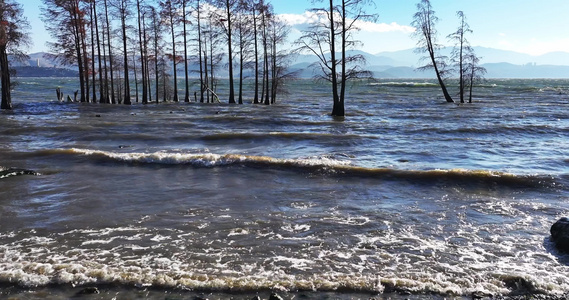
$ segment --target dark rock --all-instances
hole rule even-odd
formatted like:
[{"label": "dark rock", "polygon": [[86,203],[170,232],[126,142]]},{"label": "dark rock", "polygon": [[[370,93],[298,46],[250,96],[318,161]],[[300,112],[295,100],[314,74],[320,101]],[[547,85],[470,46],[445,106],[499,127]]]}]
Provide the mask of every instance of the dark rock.
[{"label": "dark rock", "polygon": [[4,178],[13,176],[26,175],[32,175],[36,176],[40,175],[40,174],[32,170],[13,168],[4,169],[0,166],[0,178]]},{"label": "dark rock", "polygon": [[86,287],[77,293],[77,295],[85,295],[96,294],[100,294],[100,291],[95,287]]},{"label": "dark rock", "polygon": [[283,298],[277,294],[276,293],[272,293],[269,298],[269,300],[283,300]]},{"label": "dark rock", "polygon": [[569,252],[569,218],[564,217],[559,219],[556,223],[552,225],[550,231],[552,239],[558,249],[565,252]]},{"label": "dark rock", "polygon": [[507,288],[511,290],[510,295],[515,295],[538,294],[538,291],[533,282],[526,279],[522,277],[513,277],[509,277],[501,278]]},{"label": "dark rock", "polygon": [[252,300],[261,300],[260,296],[256,296],[251,299]]}]

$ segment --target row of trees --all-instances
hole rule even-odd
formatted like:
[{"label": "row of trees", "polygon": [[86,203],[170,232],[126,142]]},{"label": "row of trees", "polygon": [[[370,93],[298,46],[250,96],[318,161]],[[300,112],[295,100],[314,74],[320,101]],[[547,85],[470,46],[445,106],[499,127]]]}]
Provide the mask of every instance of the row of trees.
[{"label": "row of trees", "polygon": [[[199,74],[199,86],[193,100],[203,102],[219,101],[216,91],[218,81],[217,73],[226,57],[229,86],[228,103],[243,103],[244,75],[247,71],[254,74],[254,92],[253,103],[275,103],[282,79],[292,75],[286,73],[288,52],[281,49],[287,38],[289,29],[274,13],[271,4],[261,0],[44,0],[42,18],[55,41],[49,43],[54,58],[65,64],[78,66],[80,88],[75,97],[82,102],[117,103],[131,104],[132,98],[145,104],[154,101],[179,101],[177,72],[183,69],[185,76],[184,101],[191,101],[190,72]],[[356,49],[361,43],[353,38],[358,29],[358,21],[376,22],[377,15],[366,13],[366,9],[374,5],[374,0],[314,0],[326,3],[324,7],[310,10],[320,19],[310,24],[296,43],[298,52],[317,55],[318,78],[330,82],[333,103],[332,116],[343,116],[347,82],[354,79],[371,78],[372,73],[362,68],[366,61],[362,55],[350,55],[349,50]],[[460,24],[458,30],[447,37],[457,45],[450,60],[438,55],[437,33],[435,27],[437,20],[429,0],[421,0],[412,24],[416,29],[415,36],[418,40],[418,51],[426,53],[429,63],[421,69],[434,69],[446,100],[454,102],[444,83],[452,73],[458,73],[460,99],[463,103],[467,91],[471,103],[473,86],[486,71],[478,65],[479,60],[465,36],[471,32],[463,12],[458,12]],[[19,46],[26,43],[25,20],[21,20],[21,7],[11,0],[0,0],[0,66],[2,73],[2,108],[10,108],[9,98],[9,71],[6,51],[10,45]],[[238,70],[238,91],[236,96],[234,67]],[[190,70],[191,61],[199,66],[199,70]],[[134,81],[136,95],[132,96],[131,85]]]},{"label": "row of trees", "polygon": [[437,43],[437,31],[435,27],[438,20],[432,7],[430,0],[422,0],[417,5],[417,10],[412,23],[416,30],[414,35],[417,40],[417,51],[427,55],[424,59],[428,61],[426,65],[420,68],[421,70],[432,69],[435,71],[440,86],[447,102],[455,102],[446,87],[445,80],[449,79],[452,75],[457,74],[459,85],[459,95],[461,104],[465,102],[465,95],[468,91],[468,101],[472,102],[473,86],[482,79],[487,70],[479,65],[480,58],[475,53],[466,36],[473,32],[467,23],[465,15],[462,11],[458,11],[459,25],[457,30],[446,37],[455,45],[450,58],[438,54],[438,50],[443,46]]},{"label": "row of trees", "polygon": [[[78,101],[89,102],[130,104],[133,99],[145,104],[154,101],[180,101],[178,82],[178,72],[184,72],[183,101],[219,102],[217,92],[218,74],[225,60],[229,84],[228,103],[243,103],[243,87],[246,73],[254,74],[254,103],[274,104],[282,79],[286,76],[287,54],[281,47],[286,40],[288,29],[274,13],[272,5],[264,0],[89,0],[43,0],[44,5],[42,17],[54,41],[49,44],[51,52],[61,63],[78,66],[80,91]],[[192,76],[199,77],[199,86],[192,94],[190,80]],[[237,92],[234,85],[238,75]],[[192,64],[199,67],[195,70],[191,69]],[[131,86],[134,82],[134,96]]]}]

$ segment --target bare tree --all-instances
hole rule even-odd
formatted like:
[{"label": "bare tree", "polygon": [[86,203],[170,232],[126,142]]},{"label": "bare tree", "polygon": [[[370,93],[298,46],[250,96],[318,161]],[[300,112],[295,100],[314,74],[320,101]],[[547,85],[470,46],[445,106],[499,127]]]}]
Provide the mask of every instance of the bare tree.
[{"label": "bare tree", "polygon": [[270,20],[273,16],[273,12],[272,5],[263,3],[265,2],[260,0],[259,4],[259,8],[261,17],[261,31],[263,50],[263,54],[264,58],[263,63],[263,80],[261,92],[261,100],[260,102],[266,105],[270,105],[270,91],[269,84],[270,80],[269,73],[269,28]]},{"label": "bare tree", "polygon": [[451,57],[452,62],[456,65],[459,77],[459,90],[460,102],[464,104],[465,82],[465,67],[464,63],[465,57],[466,52],[472,52],[472,48],[466,38],[466,34],[473,33],[466,21],[466,17],[462,11],[458,11],[457,15],[460,21],[460,24],[456,32],[451,34],[446,37],[455,44]]},{"label": "bare tree", "polygon": [[224,16],[219,20],[224,29],[226,35],[228,55],[229,86],[229,104],[236,104],[235,98],[234,85],[233,62],[233,42],[232,42],[234,14],[235,7],[237,3],[237,0],[219,0],[219,4],[224,7]]},{"label": "bare tree", "polygon": [[254,48],[254,72],[255,76],[254,93],[254,98],[253,103],[258,105],[259,101],[259,60],[258,29],[257,18],[258,4],[253,1],[255,0],[249,0],[248,4],[250,8],[252,17],[253,24]]},{"label": "bare tree", "polygon": [[[97,52],[98,71],[99,79],[99,103],[107,103],[106,93],[105,92],[106,88],[104,84],[103,77],[103,69],[101,49],[101,38],[99,32],[99,17],[97,11],[97,5],[96,1],[92,0],[91,4],[92,6],[92,17],[91,15],[92,22],[92,26],[91,31],[95,33],[96,41],[93,41],[96,46]],[[93,86],[95,86],[95,79],[93,79]],[[92,99],[95,101],[95,94]],[[93,67],[93,75],[94,73],[95,67]],[[92,51],[95,52],[95,50]]]},{"label": "bare tree", "polygon": [[276,103],[277,95],[278,93],[283,91],[281,87],[284,81],[289,78],[295,77],[296,73],[291,73],[287,71],[290,62],[291,54],[289,50],[283,50],[281,46],[287,42],[288,35],[290,32],[290,26],[277,17],[274,17],[270,26],[271,59],[271,102],[272,104]]},{"label": "bare tree", "polygon": [[202,9],[200,2],[200,0],[196,0],[196,22],[197,32],[198,54],[199,69],[200,83],[200,102],[203,103],[204,101],[204,94],[206,85],[204,79],[204,57],[202,49],[203,48],[202,31],[201,19],[202,19],[201,13]]},{"label": "bare tree", "polygon": [[[107,88],[106,89],[107,93],[111,93],[106,98],[108,103],[110,98],[110,103],[115,104],[116,102],[115,88],[114,75],[114,58],[112,49],[111,22],[109,11],[109,5],[108,0],[104,0],[105,14],[106,30],[107,44],[109,62],[108,67],[109,76],[107,73],[107,65],[105,61],[105,80]],[[109,83],[109,77],[110,75],[110,91],[108,87]],[[103,57],[106,57],[105,52]]]},{"label": "bare tree", "polygon": [[54,37],[55,41],[49,43],[50,48],[55,54],[53,56],[64,64],[71,65],[77,65],[79,70],[80,92],[81,90],[80,101],[85,102],[88,97],[88,79],[89,61],[86,51],[86,22],[85,17],[86,13],[82,5],[82,0],[43,0],[44,5],[42,13],[42,18],[48,32]]},{"label": "bare tree", "polygon": [[412,23],[416,30],[413,35],[417,40],[417,47],[416,51],[420,53],[426,53],[430,63],[420,68],[421,70],[434,69],[440,86],[447,102],[454,102],[454,101],[448,92],[444,82],[446,67],[446,58],[438,56],[437,52],[441,46],[437,42],[437,32],[435,26],[438,20],[429,0],[421,0],[421,2],[417,4],[417,11],[414,16],[414,19]]},{"label": "bare tree", "polygon": [[129,74],[128,51],[128,36],[127,31],[128,27],[128,20],[130,17],[132,12],[129,8],[131,7],[131,0],[115,0],[114,5],[116,10],[116,14],[120,21],[122,35],[123,55],[124,79],[124,105],[131,105],[130,83]]},{"label": "bare tree", "polygon": [[12,85],[8,55],[8,51],[18,59],[26,57],[21,49],[29,45],[29,36],[28,32],[29,24],[27,20],[23,15],[23,10],[21,4],[11,0],[0,0],[0,65],[1,87],[2,91],[0,109],[12,109],[11,96],[11,91]]},{"label": "bare tree", "polygon": [[[152,38],[151,42],[153,51],[152,55],[152,59],[154,63],[154,69],[155,91],[156,103],[159,103],[160,93],[160,75],[166,73],[164,69],[165,65],[161,63],[161,60],[164,56],[162,46],[162,36],[161,34],[164,28],[157,11],[155,7],[149,7],[150,21],[150,30]],[[164,96],[165,99],[165,93]]]},{"label": "bare tree", "polygon": [[172,52],[171,56],[173,67],[173,75],[174,79],[173,82],[174,88],[173,101],[178,103],[179,99],[178,95],[177,76],[177,66],[178,58],[176,52],[177,47],[175,30],[177,17],[177,9],[175,5],[172,0],[166,0],[160,2],[161,10],[161,16],[166,22],[169,27],[170,34],[171,38],[171,48]]},{"label": "bare tree", "polygon": [[465,54],[464,61],[465,81],[466,81],[465,85],[469,88],[469,93],[468,102],[472,103],[473,88],[475,84],[484,80],[484,75],[488,71],[483,67],[479,66],[480,59],[474,52],[470,47],[470,51]]},{"label": "bare tree", "polygon": [[185,91],[184,102],[190,102],[189,81],[189,77],[188,54],[188,44],[187,40],[188,36],[188,31],[187,27],[190,23],[188,17],[189,13],[187,11],[190,0],[179,0],[179,4],[182,8],[182,13],[180,17],[180,20],[183,25],[183,33],[182,31],[183,39],[184,59],[185,81]]},{"label": "bare tree", "polygon": [[358,54],[350,55],[347,51],[362,43],[354,39],[354,33],[358,31],[358,21],[373,21],[377,20],[377,15],[366,13],[365,9],[375,2],[371,0],[344,0],[338,1],[330,0],[327,8],[318,8],[311,10],[324,20],[312,24],[303,34],[297,42],[300,46],[299,51],[310,52],[316,55],[319,59],[318,64],[323,75],[318,77],[330,82],[332,86],[333,105],[332,116],[345,116],[345,105],[346,83],[350,80],[358,78],[371,78],[372,73],[362,68],[365,63],[365,58]]},{"label": "bare tree", "polygon": [[[140,0],[136,0],[137,10],[138,31],[139,51],[140,60],[141,64],[142,82],[142,103],[147,105],[148,101],[148,88],[147,75],[146,77],[147,72],[146,67],[147,69],[147,55],[146,55],[144,39],[145,39],[143,23],[144,13],[142,5],[145,4]],[[137,91],[138,94],[138,88]]]},{"label": "bare tree", "polygon": [[249,7],[250,3],[246,0],[239,0],[237,8],[237,16],[235,26],[237,34],[238,40],[239,68],[239,82],[238,103],[243,104],[244,71],[246,67],[247,60],[251,58],[251,53],[250,49],[251,45],[252,30],[251,25],[250,26],[253,16],[248,15],[250,11]]}]

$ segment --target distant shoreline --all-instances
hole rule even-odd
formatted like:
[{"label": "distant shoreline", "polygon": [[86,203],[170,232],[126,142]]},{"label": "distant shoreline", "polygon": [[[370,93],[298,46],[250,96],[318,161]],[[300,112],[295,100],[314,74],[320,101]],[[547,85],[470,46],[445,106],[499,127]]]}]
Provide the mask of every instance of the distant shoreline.
[{"label": "distant shoreline", "polygon": [[16,71],[16,77],[78,77],[78,72],[73,70],[61,68],[51,67],[22,66],[13,67]]}]

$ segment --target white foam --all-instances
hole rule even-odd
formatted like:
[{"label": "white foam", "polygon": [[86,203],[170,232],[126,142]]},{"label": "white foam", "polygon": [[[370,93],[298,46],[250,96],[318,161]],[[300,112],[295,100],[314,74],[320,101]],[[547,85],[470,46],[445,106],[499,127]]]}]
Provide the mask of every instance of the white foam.
[{"label": "white foam", "polygon": [[119,161],[129,162],[167,164],[188,164],[205,167],[212,167],[228,165],[239,163],[265,163],[281,165],[287,165],[311,167],[316,167],[321,166],[325,167],[346,166],[351,164],[351,161],[334,159],[327,156],[322,156],[293,159],[282,159],[263,156],[253,156],[234,154],[193,153],[167,152],[161,151],[150,153],[143,153],[137,152],[125,153],[86,149],[72,148],[71,151],[78,154],[92,156],[104,156]]}]

